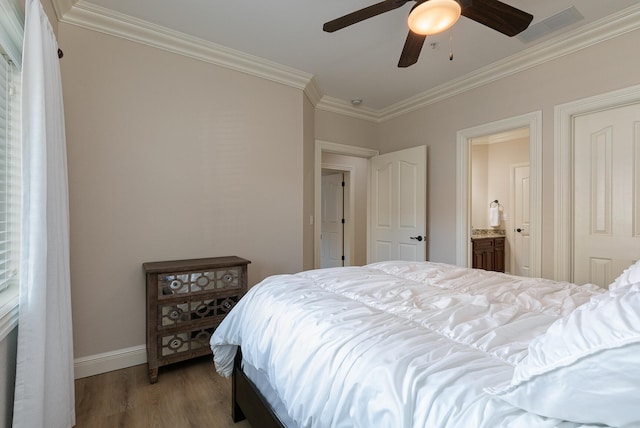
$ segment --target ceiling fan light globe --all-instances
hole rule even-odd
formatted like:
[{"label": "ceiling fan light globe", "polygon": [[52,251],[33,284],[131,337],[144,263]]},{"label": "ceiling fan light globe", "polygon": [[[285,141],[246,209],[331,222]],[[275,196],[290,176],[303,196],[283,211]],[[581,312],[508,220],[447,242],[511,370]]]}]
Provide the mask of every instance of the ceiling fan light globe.
[{"label": "ceiling fan light globe", "polygon": [[408,21],[408,25],[412,32],[423,35],[431,35],[440,33],[450,28],[456,23],[460,16],[461,12],[461,8],[458,2],[454,0],[428,0],[416,5],[409,14]]}]

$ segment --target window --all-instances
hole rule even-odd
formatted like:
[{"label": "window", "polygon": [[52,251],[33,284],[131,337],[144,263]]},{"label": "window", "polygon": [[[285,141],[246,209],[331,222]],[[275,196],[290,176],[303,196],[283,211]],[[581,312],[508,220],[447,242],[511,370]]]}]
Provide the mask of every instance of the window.
[{"label": "window", "polygon": [[20,226],[21,188],[20,154],[21,150],[20,109],[20,90],[21,78],[20,69],[24,28],[24,18],[17,0],[0,0],[0,342],[4,340],[18,324],[20,247],[19,243],[21,235]]},{"label": "window", "polygon": [[21,203],[20,180],[20,161],[19,76],[17,68],[3,53],[0,57],[0,292],[17,282],[20,252],[20,207]]}]

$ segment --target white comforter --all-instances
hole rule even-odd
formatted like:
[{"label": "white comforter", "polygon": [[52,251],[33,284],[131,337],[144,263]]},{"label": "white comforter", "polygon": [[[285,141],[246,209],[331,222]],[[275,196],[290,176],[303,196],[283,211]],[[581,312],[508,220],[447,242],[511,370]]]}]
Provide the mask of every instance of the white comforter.
[{"label": "white comforter", "polygon": [[558,318],[567,314],[604,290],[594,286],[580,286],[546,280],[523,278],[435,263],[383,262],[362,267],[332,268],[270,277],[252,288],[218,327],[211,339],[216,369],[222,376],[230,376],[237,345],[241,345],[245,361],[264,373],[286,406],[289,417],[301,427],[435,427],[545,427],[574,425],[528,413],[486,393],[484,389],[509,381],[515,365],[526,355],[528,343]]}]

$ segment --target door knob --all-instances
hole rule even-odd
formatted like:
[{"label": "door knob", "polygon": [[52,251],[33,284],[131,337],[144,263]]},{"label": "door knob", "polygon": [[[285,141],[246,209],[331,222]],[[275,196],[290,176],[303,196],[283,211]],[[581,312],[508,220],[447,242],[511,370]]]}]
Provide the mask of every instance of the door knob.
[{"label": "door knob", "polygon": [[517,228],[516,231],[517,232],[519,233],[523,231],[523,229],[519,228]]},{"label": "door knob", "polygon": [[414,237],[410,237],[410,239],[414,239],[420,242],[421,240],[422,242],[423,238],[422,236],[416,236]]}]

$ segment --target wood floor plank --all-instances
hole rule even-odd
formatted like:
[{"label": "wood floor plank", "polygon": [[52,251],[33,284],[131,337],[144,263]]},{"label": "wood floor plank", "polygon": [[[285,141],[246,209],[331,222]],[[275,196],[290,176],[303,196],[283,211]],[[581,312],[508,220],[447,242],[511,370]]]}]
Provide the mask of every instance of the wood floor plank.
[{"label": "wood floor plank", "polygon": [[157,384],[149,384],[146,364],[81,379],[75,380],[76,406],[76,428],[107,428],[121,427],[126,428],[169,428],[182,427],[233,428],[251,428],[246,421],[236,424],[232,421],[230,411],[231,380],[220,377],[215,371],[210,356],[161,368]]}]

